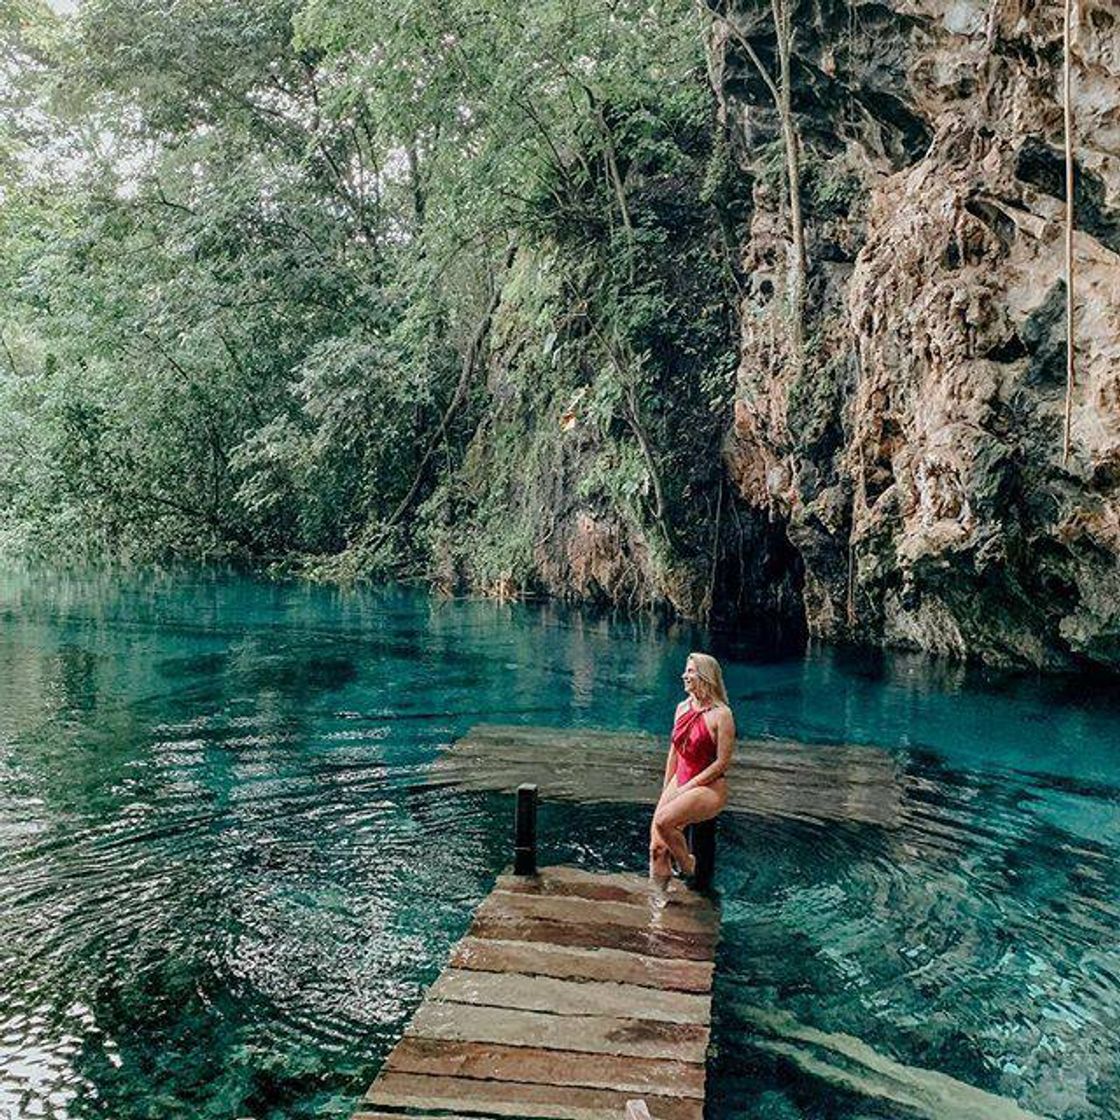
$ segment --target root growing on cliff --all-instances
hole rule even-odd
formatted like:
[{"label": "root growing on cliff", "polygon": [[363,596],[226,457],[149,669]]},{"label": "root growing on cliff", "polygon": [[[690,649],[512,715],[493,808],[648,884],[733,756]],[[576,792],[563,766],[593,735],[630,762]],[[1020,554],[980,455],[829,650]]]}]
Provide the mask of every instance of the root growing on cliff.
[{"label": "root growing on cliff", "polygon": [[785,157],[792,257],[790,272],[790,310],[791,342],[796,370],[799,374],[804,365],[804,315],[807,268],[804,227],[800,193],[800,146],[791,104],[791,68],[792,32],[791,9],[787,0],[770,0],[779,62],[779,72],[777,81],[769,72],[747,37],[735,23],[700,0],[701,5],[707,14],[721,23],[743,49],[766,86],[778,115]]},{"label": "root growing on cliff", "polygon": [[1073,0],[1064,1],[1063,69],[1063,103],[1065,163],[1066,223],[1065,236],[1067,380],[1064,410],[1063,467],[1068,466],[1071,440],[1071,419],[1074,382],[1074,325],[1073,321],[1074,293],[1073,237],[1074,225],[1074,183],[1071,48]]}]

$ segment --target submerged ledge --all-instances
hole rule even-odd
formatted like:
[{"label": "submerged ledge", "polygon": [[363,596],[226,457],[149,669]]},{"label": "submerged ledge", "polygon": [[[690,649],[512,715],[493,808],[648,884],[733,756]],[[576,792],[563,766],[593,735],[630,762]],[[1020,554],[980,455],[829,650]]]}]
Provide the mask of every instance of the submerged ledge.
[{"label": "submerged ledge", "polygon": [[[536,783],[543,798],[574,801],[655,804],[661,791],[666,748],[661,738],[639,732],[480,724],[450,746],[434,765],[433,773],[462,789],[513,792],[524,782]],[[898,757],[880,748],[799,743],[790,741],[749,739],[740,741],[730,767],[727,811],[810,821],[846,821],[896,829],[904,822],[904,803],[910,782]]]}]

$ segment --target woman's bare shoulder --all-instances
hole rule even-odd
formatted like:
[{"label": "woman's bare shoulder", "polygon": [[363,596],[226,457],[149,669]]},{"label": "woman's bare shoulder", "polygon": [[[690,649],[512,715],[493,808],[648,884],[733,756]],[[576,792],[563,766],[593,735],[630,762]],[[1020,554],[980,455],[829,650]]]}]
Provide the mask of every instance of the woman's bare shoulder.
[{"label": "woman's bare shoulder", "polygon": [[690,704],[690,700],[687,698],[678,703],[675,710],[675,717],[679,717],[683,711],[687,710]]}]

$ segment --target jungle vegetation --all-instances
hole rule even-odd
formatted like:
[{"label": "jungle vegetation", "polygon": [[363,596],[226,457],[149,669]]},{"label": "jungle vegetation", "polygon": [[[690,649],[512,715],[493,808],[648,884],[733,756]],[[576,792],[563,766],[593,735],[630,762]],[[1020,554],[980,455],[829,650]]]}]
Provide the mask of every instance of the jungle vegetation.
[{"label": "jungle vegetation", "polygon": [[706,70],[703,17],[690,0],[107,0],[85,0],[63,17],[36,0],[0,3],[0,552],[11,557],[140,562],[169,557],[230,558],[323,576],[414,576],[455,585],[532,587],[535,558],[564,513],[580,502],[640,534],[655,565],[709,565],[714,543],[672,515],[684,504],[720,502],[719,443],[729,419],[737,351],[735,225],[743,221],[750,185],[735,181]]}]

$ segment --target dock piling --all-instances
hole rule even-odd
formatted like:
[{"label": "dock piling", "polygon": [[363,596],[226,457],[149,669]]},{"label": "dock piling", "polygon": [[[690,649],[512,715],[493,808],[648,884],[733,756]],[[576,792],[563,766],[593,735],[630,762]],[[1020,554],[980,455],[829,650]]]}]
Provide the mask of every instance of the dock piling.
[{"label": "dock piling", "polygon": [[696,860],[696,867],[692,882],[695,889],[704,892],[711,890],[714,872],[715,856],[715,818],[688,826],[687,835],[690,849]]},{"label": "dock piling", "polygon": [[522,783],[517,790],[515,826],[514,874],[520,876],[534,876],[537,872],[536,832],[538,796],[538,788],[536,784]]}]

